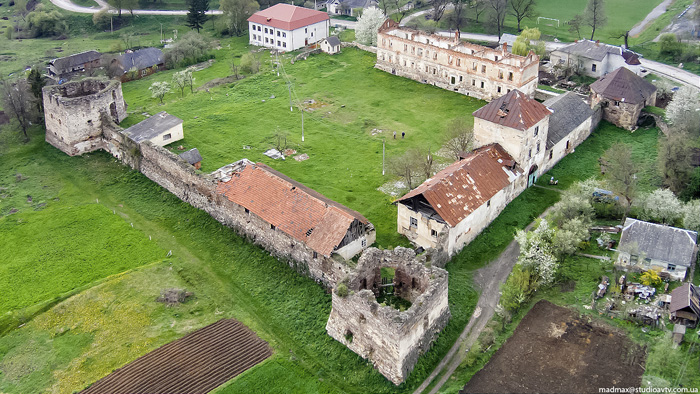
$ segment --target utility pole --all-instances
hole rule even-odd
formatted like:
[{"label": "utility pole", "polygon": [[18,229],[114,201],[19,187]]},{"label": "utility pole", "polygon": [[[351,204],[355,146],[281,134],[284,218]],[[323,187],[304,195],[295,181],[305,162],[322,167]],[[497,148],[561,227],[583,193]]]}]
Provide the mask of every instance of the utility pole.
[{"label": "utility pole", "polygon": [[383,145],[382,162],[382,174],[384,177],[385,173],[385,142],[386,138],[384,136],[383,141]]},{"label": "utility pole", "polygon": [[113,17],[114,16],[110,15],[110,33],[113,34]]},{"label": "utility pole", "polygon": [[161,45],[163,42],[163,34],[162,23],[160,23],[160,26],[161,30],[160,28],[161,38]]},{"label": "utility pole", "polygon": [[304,116],[303,118],[304,110],[302,106],[301,109],[301,120],[302,138],[302,142],[304,142],[304,120],[303,122]]},{"label": "utility pole", "polygon": [[290,97],[290,112],[294,111],[293,110],[292,104],[291,87],[291,83],[289,82],[287,82],[287,85]]}]

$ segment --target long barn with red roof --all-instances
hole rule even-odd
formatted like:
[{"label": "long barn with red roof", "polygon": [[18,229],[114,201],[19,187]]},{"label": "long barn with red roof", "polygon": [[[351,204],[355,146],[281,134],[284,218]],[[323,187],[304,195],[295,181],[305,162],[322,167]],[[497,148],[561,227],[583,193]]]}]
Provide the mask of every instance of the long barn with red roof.
[{"label": "long barn with red roof", "polygon": [[267,47],[282,51],[292,51],[320,41],[328,37],[330,19],[327,13],[283,3],[279,3],[264,10],[258,11],[248,18],[250,44]]}]

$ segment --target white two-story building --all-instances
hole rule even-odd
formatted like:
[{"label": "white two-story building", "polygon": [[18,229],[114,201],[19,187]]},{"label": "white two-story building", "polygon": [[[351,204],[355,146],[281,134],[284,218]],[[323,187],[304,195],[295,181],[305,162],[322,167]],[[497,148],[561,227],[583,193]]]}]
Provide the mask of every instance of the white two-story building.
[{"label": "white two-story building", "polygon": [[321,41],[329,36],[330,19],[327,13],[287,4],[280,3],[264,10],[256,12],[248,19],[249,25],[249,41],[251,45],[262,46],[284,51],[292,51]]}]

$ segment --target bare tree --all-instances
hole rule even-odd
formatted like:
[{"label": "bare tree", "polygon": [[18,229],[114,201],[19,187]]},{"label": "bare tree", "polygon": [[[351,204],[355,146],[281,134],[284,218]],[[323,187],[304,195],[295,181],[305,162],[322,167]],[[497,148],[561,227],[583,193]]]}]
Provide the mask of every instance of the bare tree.
[{"label": "bare tree", "polygon": [[502,31],[506,14],[508,10],[508,5],[507,0],[487,0],[490,10],[489,16],[492,23],[496,26],[499,38],[502,34]]},{"label": "bare tree", "polygon": [[239,71],[239,67],[240,66],[236,65],[236,56],[234,56],[231,60],[231,69],[236,79],[236,80],[240,79]]},{"label": "bare tree", "polygon": [[448,17],[448,21],[450,28],[454,29],[458,31],[462,28],[467,25],[467,18],[466,14],[465,5],[466,0],[454,0],[454,6],[453,11]]},{"label": "bare tree", "polygon": [[416,148],[417,152],[414,154],[421,159],[418,164],[422,172],[426,179],[430,178],[433,174],[434,162],[434,158],[429,147],[426,152]]},{"label": "bare tree", "polygon": [[615,39],[624,39],[624,44],[625,48],[629,48],[628,42],[629,34],[629,30],[622,30],[616,32],[609,35],[610,38]]},{"label": "bare tree", "polygon": [[567,22],[569,24],[569,28],[568,31],[573,34],[575,33],[577,35],[578,39],[581,39],[581,28],[583,23],[583,19],[582,15],[578,14],[571,19],[571,20]]},{"label": "bare tree", "polygon": [[433,20],[437,22],[441,19],[444,14],[446,8],[449,3],[449,0],[430,0],[430,4],[432,8],[432,16]]},{"label": "bare tree", "polygon": [[30,84],[24,79],[20,79],[13,83],[8,80],[0,80],[0,104],[9,116],[14,118],[18,122],[24,136],[25,142],[29,142],[29,137],[27,131],[37,116],[35,99],[31,91]]},{"label": "bare tree", "polygon": [[470,0],[470,7],[473,11],[474,12],[475,22],[477,23],[479,22],[479,18],[487,8],[487,0]]},{"label": "bare tree", "polygon": [[447,129],[447,141],[445,146],[454,156],[457,161],[462,154],[471,151],[474,139],[473,132],[473,128],[465,118],[457,118],[448,124]]},{"label": "bare tree", "polygon": [[388,165],[391,172],[403,179],[409,189],[412,189],[419,179],[421,171],[421,167],[422,155],[418,149],[414,149],[407,151],[403,156],[397,156],[389,160]]},{"label": "bare tree", "polygon": [[624,215],[626,217],[637,193],[637,185],[638,183],[636,174],[638,166],[632,158],[632,152],[630,147],[626,144],[618,142],[613,145],[604,153],[603,160],[606,164],[606,178],[612,190],[626,200]]},{"label": "bare tree", "polygon": [[517,23],[517,27],[518,31],[521,31],[521,21],[526,18],[531,18],[535,16],[536,0],[510,0],[510,13],[516,17]]},{"label": "bare tree", "polygon": [[604,26],[607,21],[607,17],[605,13],[604,6],[604,0],[589,0],[583,15],[584,23],[592,28],[591,40],[593,40],[596,29]]}]

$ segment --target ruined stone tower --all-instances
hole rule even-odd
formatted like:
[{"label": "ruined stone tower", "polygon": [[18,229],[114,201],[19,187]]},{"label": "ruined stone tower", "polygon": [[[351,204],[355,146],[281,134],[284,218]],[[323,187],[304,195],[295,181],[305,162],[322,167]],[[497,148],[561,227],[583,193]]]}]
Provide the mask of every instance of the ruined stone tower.
[{"label": "ruined stone tower", "polygon": [[58,85],[43,87],[43,99],[45,111],[46,141],[69,155],[74,156],[104,148],[103,129],[103,121],[108,119],[118,124],[127,116],[126,111],[127,106],[123,98],[120,82],[92,78]]}]

